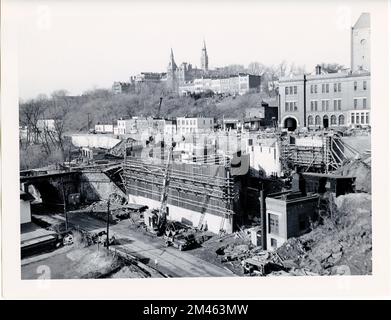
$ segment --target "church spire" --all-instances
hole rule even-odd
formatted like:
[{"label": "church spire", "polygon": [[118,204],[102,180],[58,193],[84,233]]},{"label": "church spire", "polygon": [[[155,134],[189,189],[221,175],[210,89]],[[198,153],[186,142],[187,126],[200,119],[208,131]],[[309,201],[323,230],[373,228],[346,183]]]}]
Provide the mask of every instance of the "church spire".
[{"label": "church spire", "polygon": [[170,54],[170,58],[169,62],[168,69],[173,71],[177,69],[177,66],[174,59],[173,49],[171,48]]},{"label": "church spire", "polygon": [[203,45],[201,57],[201,69],[204,71],[208,71],[208,56],[207,52],[205,39],[203,39]]}]

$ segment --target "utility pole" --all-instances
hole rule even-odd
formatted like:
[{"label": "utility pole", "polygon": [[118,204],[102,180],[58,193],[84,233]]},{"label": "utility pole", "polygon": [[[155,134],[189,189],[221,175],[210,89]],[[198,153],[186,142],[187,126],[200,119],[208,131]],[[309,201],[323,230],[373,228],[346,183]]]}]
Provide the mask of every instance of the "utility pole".
[{"label": "utility pole", "polygon": [[66,196],[65,191],[63,178],[61,178],[62,191],[63,201],[63,211],[65,218],[65,230],[67,233],[68,229],[68,220],[66,204]]},{"label": "utility pole", "polygon": [[110,209],[110,199],[109,197],[107,204],[107,229],[106,233],[107,231],[106,246],[108,250],[109,248],[109,225]]},{"label": "utility pole", "polygon": [[88,133],[90,130],[90,118],[89,120],[90,113],[87,113],[88,121]]}]

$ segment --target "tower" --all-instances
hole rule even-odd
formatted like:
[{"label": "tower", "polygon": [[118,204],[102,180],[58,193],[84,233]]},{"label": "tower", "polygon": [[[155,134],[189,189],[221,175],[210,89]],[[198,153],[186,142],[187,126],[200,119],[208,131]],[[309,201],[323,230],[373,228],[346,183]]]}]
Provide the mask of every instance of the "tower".
[{"label": "tower", "polygon": [[170,88],[175,90],[177,86],[177,72],[178,68],[175,62],[172,47],[171,49],[169,63],[167,69],[167,82]]},{"label": "tower", "polygon": [[362,13],[355,24],[351,30],[351,68],[352,72],[362,70],[370,71],[370,13]]},{"label": "tower", "polygon": [[177,66],[174,59],[174,56],[172,48],[171,47],[170,58],[168,66],[168,70],[167,70],[168,72],[173,71],[175,71],[177,68]]},{"label": "tower", "polygon": [[203,46],[201,56],[201,69],[204,71],[208,71],[208,56],[206,46],[205,39],[203,42]]}]

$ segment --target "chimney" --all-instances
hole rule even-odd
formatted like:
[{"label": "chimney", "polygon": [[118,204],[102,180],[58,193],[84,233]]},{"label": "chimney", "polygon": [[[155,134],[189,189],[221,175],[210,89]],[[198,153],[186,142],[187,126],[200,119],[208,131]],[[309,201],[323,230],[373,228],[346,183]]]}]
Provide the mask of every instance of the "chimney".
[{"label": "chimney", "polygon": [[320,75],[321,73],[321,69],[322,69],[320,65],[316,65],[315,69],[316,73],[316,75]]}]

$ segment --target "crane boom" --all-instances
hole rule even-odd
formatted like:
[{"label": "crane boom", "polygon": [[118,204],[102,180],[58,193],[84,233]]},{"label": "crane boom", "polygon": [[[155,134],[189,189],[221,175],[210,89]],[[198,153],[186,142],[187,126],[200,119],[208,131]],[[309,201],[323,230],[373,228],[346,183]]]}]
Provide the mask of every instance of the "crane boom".
[{"label": "crane boom", "polygon": [[164,228],[165,222],[166,224],[167,210],[167,204],[169,189],[170,176],[172,160],[173,153],[173,149],[175,145],[176,144],[172,143],[168,151],[168,157],[164,174],[163,185],[161,197],[160,202],[161,200],[161,205],[159,211],[157,224],[159,229]]},{"label": "crane boom", "polygon": [[160,118],[161,107],[162,103],[163,97],[160,97],[158,109],[156,117],[159,118]]}]

